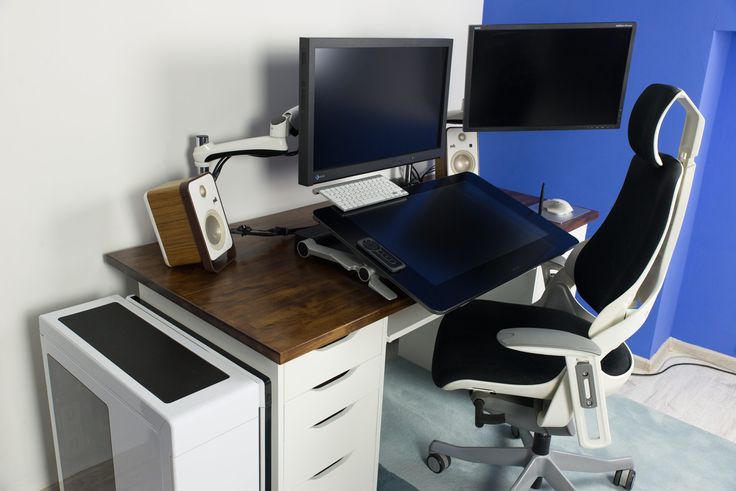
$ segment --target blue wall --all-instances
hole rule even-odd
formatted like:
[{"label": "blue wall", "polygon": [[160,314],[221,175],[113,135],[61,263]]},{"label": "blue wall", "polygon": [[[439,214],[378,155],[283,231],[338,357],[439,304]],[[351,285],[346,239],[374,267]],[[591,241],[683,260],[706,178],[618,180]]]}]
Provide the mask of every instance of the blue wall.
[{"label": "blue wall", "polygon": [[[711,62],[710,54],[713,46],[724,47],[714,36],[715,31],[736,31],[736,3],[732,0],[702,0],[698,2],[675,2],[671,0],[618,0],[614,2],[527,0],[485,0],[483,23],[545,23],[633,21],[638,23],[621,128],[616,130],[558,131],[485,133],[480,135],[479,147],[482,175],[496,185],[536,194],[543,180],[550,197],[563,197],[576,204],[598,209],[604,217],[614,202],[632,155],[626,136],[629,114],[636,98],[646,86],[657,81],[682,87],[696,103],[716,101],[701,108],[708,120],[703,144],[706,150],[712,131],[713,112],[719,105],[720,81],[726,73],[722,48],[716,62]],[[685,307],[677,308],[680,295],[708,296],[694,286],[681,289],[687,268],[687,278],[695,267],[685,268],[691,235],[696,236],[693,248],[702,248],[701,242],[692,231],[700,195],[699,188],[708,165],[702,150],[691,205],[661,297],[646,324],[631,340],[630,345],[637,354],[649,357],[670,334],[694,342],[688,334],[689,329],[702,329],[701,325],[689,328],[680,320]],[[675,155],[684,117],[682,110],[673,110],[661,131],[660,150]],[[723,225],[727,222],[726,207],[719,214],[715,196],[709,208]],[[725,150],[714,140],[712,161]],[[732,344],[725,349],[716,343],[707,346],[723,352],[733,350]],[[734,324],[735,316],[726,319],[712,319],[722,324]],[[708,274],[696,281],[710,281]],[[594,232],[598,224],[592,224],[590,232]],[[722,181],[715,177],[716,186]]]},{"label": "blue wall", "polygon": [[714,39],[714,52],[720,55],[715,70],[721,70],[722,82],[718,107],[713,124],[713,131],[708,154],[708,171],[703,177],[699,202],[693,226],[693,233],[683,277],[673,331],[673,336],[688,342],[736,356],[736,289],[733,285],[736,277],[736,208],[734,188],[736,184],[736,34],[729,32],[720,32]]}]

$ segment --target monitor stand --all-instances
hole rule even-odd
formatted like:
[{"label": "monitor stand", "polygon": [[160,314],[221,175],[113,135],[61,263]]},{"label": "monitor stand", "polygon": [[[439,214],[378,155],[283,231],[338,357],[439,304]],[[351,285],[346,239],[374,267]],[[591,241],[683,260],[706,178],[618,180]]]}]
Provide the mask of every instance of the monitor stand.
[{"label": "monitor stand", "polygon": [[323,226],[319,225],[296,232],[296,248],[299,255],[304,258],[312,256],[336,263],[348,271],[356,271],[359,279],[365,283],[373,290],[387,300],[393,300],[397,298],[397,294],[384,283],[375,269],[350,252]]}]

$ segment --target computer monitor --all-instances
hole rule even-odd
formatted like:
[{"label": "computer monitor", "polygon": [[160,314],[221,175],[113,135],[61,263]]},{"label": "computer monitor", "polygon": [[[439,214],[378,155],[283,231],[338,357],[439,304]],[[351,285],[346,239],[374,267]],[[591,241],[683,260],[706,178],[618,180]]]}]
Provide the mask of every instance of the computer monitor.
[{"label": "computer monitor", "polygon": [[463,124],[465,131],[619,128],[636,24],[632,22],[617,23],[512,25],[470,25],[469,34]]},{"label": "computer monitor", "polygon": [[452,45],[452,39],[308,38],[300,38],[300,78],[299,183],[307,186],[336,179],[441,157],[444,151],[444,139]]}]

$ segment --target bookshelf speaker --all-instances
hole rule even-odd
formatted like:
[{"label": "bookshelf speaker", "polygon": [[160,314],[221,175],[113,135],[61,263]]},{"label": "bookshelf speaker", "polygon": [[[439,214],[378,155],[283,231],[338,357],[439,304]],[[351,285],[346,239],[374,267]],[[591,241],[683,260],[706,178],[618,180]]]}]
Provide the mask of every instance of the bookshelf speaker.
[{"label": "bookshelf speaker", "polygon": [[446,154],[444,159],[441,159],[435,169],[435,173],[437,177],[442,177],[457,174],[463,172],[472,172],[479,175],[478,137],[476,132],[464,132],[461,127],[448,127],[446,130]]},{"label": "bookshelf speaker", "polygon": [[219,272],[235,258],[235,249],[222,203],[212,174],[206,173],[193,178],[168,182],[146,192],[145,201],[165,263],[171,267],[188,264],[201,263],[206,270],[213,272]]}]

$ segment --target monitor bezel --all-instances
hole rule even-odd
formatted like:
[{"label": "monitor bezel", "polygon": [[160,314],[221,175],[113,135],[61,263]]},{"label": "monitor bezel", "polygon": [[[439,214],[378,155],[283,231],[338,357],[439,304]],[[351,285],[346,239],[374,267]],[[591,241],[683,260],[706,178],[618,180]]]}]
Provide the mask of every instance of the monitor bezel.
[{"label": "monitor bezel", "polygon": [[[445,154],[445,123],[449,94],[453,39],[437,38],[310,38],[301,37],[300,42],[300,85],[299,96],[300,118],[299,143],[299,184],[309,186],[338,179],[438,158]],[[347,165],[319,171],[315,174],[314,161],[313,109],[314,105],[314,68],[315,50],[321,48],[376,48],[403,47],[435,47],[448,49],[445,64],[444,96],[441,111],[438,115],[439,120],[438,129],[439,147],[412,153],[392,156],[377,160]]]},{"label": "monitor bezel", "polygon": [[[601,129],[616,129],[620,128],[623,112],[623,105],[625,98],[637,26],[637,22],[621,22],[574,23],[556,24],[493,24],[469,25],[467,52],[463,118],[463,130],[479,132],[484,131],[529,131],[552,130]],[[551,29],[604,29],[616,28],[630,28],[631,32],[621,92],[619,102],[616,122],[611,124],[565,125],[543,126],[470,126],[470,113],[468,109],[472,103],[471,85],[473,69],[473,50],[475,43],[475,33],[479,31],[499,30],[528,30]]]}]

